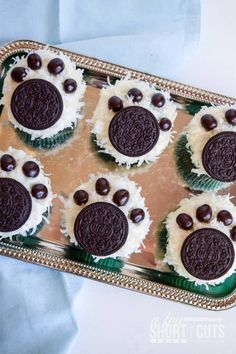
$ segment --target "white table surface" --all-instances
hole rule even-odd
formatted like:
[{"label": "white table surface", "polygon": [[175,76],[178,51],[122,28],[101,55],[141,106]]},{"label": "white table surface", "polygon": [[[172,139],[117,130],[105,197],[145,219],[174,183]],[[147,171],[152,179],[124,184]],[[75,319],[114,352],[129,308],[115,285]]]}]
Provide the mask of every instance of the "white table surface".
[{"label": "white table surface", "polygon": [[[235,309],[219,312],[212,312],[173,302],[106,285],[95,281],[84,279],[82,288],[75,304],[75,310],[79,327],[79,334],[69,354],[91,354],[95,353],[108,354],[114,354],[133,353],[137,354],[156,353],[192,353],[208,353],[213,349],[215,354],[224,352],[228,354],[235,353],[236,333],[236,313]],[[235,43],[236,25],[236,0],[202,0],[201,31],[199,45],[194,56],[175,79],[198,87],[236,97],[236,47]],[[157,343],[163,339],[164,343]],[[178,343],[173,343],[175,338]],[[168,322],[170,326],[164,326]],[[169,339],[172,343],[166,343]]]}]

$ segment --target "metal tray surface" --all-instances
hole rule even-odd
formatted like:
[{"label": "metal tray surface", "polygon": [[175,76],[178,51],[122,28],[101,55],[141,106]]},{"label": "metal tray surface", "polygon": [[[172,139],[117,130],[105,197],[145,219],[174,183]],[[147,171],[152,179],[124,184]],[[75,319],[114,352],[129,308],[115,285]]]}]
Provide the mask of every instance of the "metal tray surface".
[{"label": "metal tray surface", "polygon": [[[54,201],[49,225],[45,225],[41,232],[35,237],[18,238],[14,241],[0,241],[0,254],[36,264],[94,279],[121,287],[164,298],[213,310],[220,310],[230,308],[236,304],[236,274],[227,279],[225,283],[208,289],[202,286],[197,286],[172,272],[162,261],[162,252],[156,245],[158,227],[171,210],[175,209],[181,199],[190,195],[190,191],[183,187],[177,173],[173,156],[174,142],[168,146],[158,161],[144,168],[132,169],[128,171],[111,163],[106,162],[99,157],[92,147],[90,137],[91,128],[85,121],[90,118],[97,104],[101,87],[107,84],[107,77],[114,81],[124,76],[129,72],[132,78],[138,78],[154,84],[160,89],[167,90],[171,93],[172,99],[181,104],[174,128],[176,132],[175,139],[191,118],[193,113],[205,104],[215,105],[235,102],[233,98],[228,97],[137,71],[71,52],[62,50],[68,56],[84,71],[84,78],[88,86],[85,97],[84,119],[80,122],[73,138],[58,148],[49,151],[37,150],[23,144],[8,121],[3,107],[0,120],[0,149],[5,150],[10,146],[21,149],[40,159],[44,165],[46,173],[51,173],[52,189],[58,196]],[[130,178],[140,184],[153,222],[149,233],[145,240],[141,253],[132,255],[129,259],[111,260],[96,263],[68,241],[60,231],[61,206],[60,195],[66,196],[78,186],[81,182],[85,182],[91,173],[119,171],[119,174],[128,174]],[[46,44],[25,40],[21,40],[7,44],[0,49],[1,80],[0,85],[1,91],[4,77],[14,56],[23,54],[30,50],[42,49]],[[234,195],[236,194],[236,184],[228,190]],[[62,49],[50,46],[51,50],[58,52]]]}]

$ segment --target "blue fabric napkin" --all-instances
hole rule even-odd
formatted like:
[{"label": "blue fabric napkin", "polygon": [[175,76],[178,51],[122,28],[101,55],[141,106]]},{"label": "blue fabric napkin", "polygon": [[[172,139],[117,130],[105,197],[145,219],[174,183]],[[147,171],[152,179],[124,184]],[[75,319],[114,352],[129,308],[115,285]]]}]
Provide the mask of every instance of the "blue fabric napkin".
[{"label": "blue fabric napkin", "polygon": [[[0,20],[1,26],[0,43],[20,39],[30,39],[58,45],[70,50],[148,72],[174,79],[186,60],[192,52],[197,42],[199,33],[200,11],[199,0],[89,0],[46,0],[42,1],[34,0],[0,0]],[[75,338],[78,328],[73,316],[73,300],[80,299],[78,295],[82,280],[81,278],[21,262],[4,257],[0,257],[0,287],[1,291],[0,312],[0,353],[9,354],[68,354],[72,343]]]},{"label": "blue fabric napkin", "polygon": [[73,301],[76,297],[81,286],[81,282],[80,278],[53,270],[11,259],[4,257],[0,257],[0,287],[1,291],[0,312],[0,353],[5,354],[63,354],[68,352],[73,339],[76,335],[78,329],[72,313]]},{"label": "blue fabric napkin", "polygon": [[189,57],[198,40],[200,15],[200,6],[198,0],[131,0],[127,1],[107,0],[94,0],[90,1],[84,0],[61,0],[59,10],[60,38],[63,43],[60,47],[83,54],[140,70],[145,72],[167,77],[173,79]]}]

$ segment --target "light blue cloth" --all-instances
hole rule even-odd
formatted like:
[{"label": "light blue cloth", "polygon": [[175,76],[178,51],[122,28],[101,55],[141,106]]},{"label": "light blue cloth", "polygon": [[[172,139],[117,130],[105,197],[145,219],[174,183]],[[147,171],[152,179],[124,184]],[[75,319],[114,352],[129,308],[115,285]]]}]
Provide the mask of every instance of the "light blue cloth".
[{"label": "light blue cloth", "polygon": [[[177,72],[190,56],[197,42],[199,33],[200,7],[198,0],[89,0],[24,0],[0,0],[0,22],[1,26],[0,43],[18,39],[31,39],[59,45],[64,48],[145,71],[174,79]],[[0,353],[9,354],[67,354],[78,330],[78,326],[73,317],[72,305],[82,283],[80,278],[3,257],[0,257],[0,287],[1,291],[0,310]]]},{"label": "light blue cloth", "polygon": [[90,1],[84,0],[60,0],[60,39],[64,43],[60,46],[66,49],[102,59],[118,64],[138,69],[142,71],[173,79],[184,64],[198,41],[200,14],[199,0],[126,0],[94,0]]},{"label": "light blue cloth", "polygon": [[62,354],[67,353],[77,332],[78,328],[71,311],[73,301],[81,286],[80,278],[53,270],[11,259],[4,257],[0,257],[0,354]]}]

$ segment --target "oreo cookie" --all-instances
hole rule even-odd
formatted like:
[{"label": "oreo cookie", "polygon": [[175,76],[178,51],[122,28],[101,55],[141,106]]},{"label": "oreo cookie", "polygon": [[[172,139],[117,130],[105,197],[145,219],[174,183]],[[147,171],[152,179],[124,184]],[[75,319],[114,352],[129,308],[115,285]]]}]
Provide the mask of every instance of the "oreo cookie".
[{"label": "oreo cookie", "polygon": [[13,179],[9,178],[0,178],[0,232],[11,232],[18,229],[23,226],[28,219],[30,215],[32,207],[32,202],[30,194],[26,188],[19,182]]},{"label": "oreo cookie", "polygon": [[216,180],[224,182],[231,182],[236,180],[236,133],[231,131],[226,131],[217,134],[210,138],[205,145],[202,154],[202,161],[204,168],[209,175]]},{"label": "oreo cookie", "polygon": [[96,256],[107,256],[113,254],[123,246],[126,241],[128,234],[128,222],[126,216],[119,208],[112,204],[105,202],[97,202],[87,206],[80,211],[75,221],[74,230],[75,237],[81,247],[88,252]]},{"label": "oreo cookie", "polygon": [[114,148],[122,154],[131,157],[136,157],[141,156],[146,154],[153,149],[157,142],[159,137],[159,128],[158,123],[154,115],[148,110],[142,107],[138,106],[132,106],[121,109],[118,113],[117,112],[111,121],[109,127],[109,137],[110,141]]},{"label": "oreo cookie", "polygon": [[193,276],[199,279],[210,281],[221,277],[227,273],[233,265],[235,257],[235,253],[233,245],[229,237],[220,231],[212,228],[202,228],[191,233],[185,240],[181,249],[181,260],[186,270]]},{"label": "oreo cookie", "polygon": [[41,79],[31,79],[25,81],[16,87],[11,99],[11,109],[15,119],[20,124],[25,127],[29,129],[36,130],[43,130],[51,127],[58,121],[61,116],[63,109],[63,101],[60,93],[56,87],[48,81]]}]

